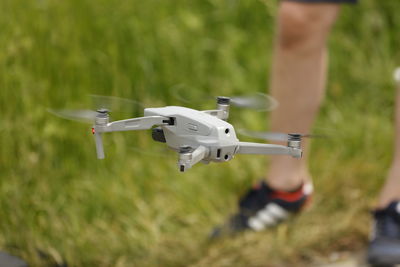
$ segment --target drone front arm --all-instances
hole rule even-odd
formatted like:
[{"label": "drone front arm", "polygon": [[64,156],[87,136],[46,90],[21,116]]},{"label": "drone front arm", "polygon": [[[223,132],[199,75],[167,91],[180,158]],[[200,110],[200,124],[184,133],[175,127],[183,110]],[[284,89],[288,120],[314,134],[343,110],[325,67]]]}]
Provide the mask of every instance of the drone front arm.
[{"label": "drone front arm", "polygon": [[217,98],[217,109],[215,110],[207,110],[203,111],[203,112],[216,117],[220,119],[225,121],[228,120],[229,116],[230,103],[231,99],[228,97],[220,96],[218,97]]},{"label": "drone front arm", "polygon": [[257,154],[278,155],[291,155],[292,157],[299,158],[302,156],[302,149],[287,146],[270,144],[265,144],[246,142],[239,142],[239,146],[238,150],[235,154]]},{"label": "drone front arm", "polygon": [[205,158],[209,152],[207,148],[203,146],[199,146],[193,151],[189,152],[181,151],[179,155],[178,165],[181,172],[185,172],[186,170],[191,168],[191,167]]},{"label": "drone front arm", "polygon": [[227,110],[218,109],[214,110],[206,110],[202,111],[202,112],[216,117],[223,120],[227,120],[229,116],[229,111]]},{"label": "drone front arm", "polygon": [[145,116],[147,117],[142,117],[123,120],[116,121],[105,124],[104,125],[100,124],[95,124],[95,132],[109,132],[120,131],[143,130],[150,129],[154,126],[167,125],[171,125],[171,119],[166,117],[160,116]]}]

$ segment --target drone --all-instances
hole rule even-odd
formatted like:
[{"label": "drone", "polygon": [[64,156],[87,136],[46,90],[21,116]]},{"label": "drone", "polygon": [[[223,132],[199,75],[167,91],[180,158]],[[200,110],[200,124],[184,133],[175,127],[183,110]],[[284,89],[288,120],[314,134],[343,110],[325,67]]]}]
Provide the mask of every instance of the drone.
[{"label": "drone", "polygon": [[229,111],[232,100],[230,97],[220,96],[216,98],[217,105],[215,110],[197,110],[180,106],[170,106],[154,108],[145,108],[143,117],[132,118],[128,119],[114,121],[110,121],[109,110],[105,108],[97,109],[93,115],[94,119],[94,124],[92,128],[92,133],[94,137],[98,159],[105,159],[102,137],[104,133],[127,131],[151,130],[153,140],[159,142],[164,143],[171,149],[178,153],[178,160],[177,164],[180,172],[185,172],[190,169],[196,164],[200,162],[206,163],[215,162],[226,162],[232,160],[236,155],[241,154],[286,155],[301,159],[302,154],[301,143],[302,135],[297,133],[285,134],[283,140],[287,140],[287,145],[270,144],[239,141],[236,135],[235,128],[227,121],[229,117]]}]

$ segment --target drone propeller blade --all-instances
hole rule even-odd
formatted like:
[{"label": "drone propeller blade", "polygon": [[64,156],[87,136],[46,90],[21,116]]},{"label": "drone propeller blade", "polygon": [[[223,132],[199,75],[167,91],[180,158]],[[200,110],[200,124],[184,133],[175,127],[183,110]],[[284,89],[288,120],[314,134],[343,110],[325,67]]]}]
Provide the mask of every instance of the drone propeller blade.
[{"label": "drone propeller blade", "polygon": [[90,97],[94,107],[95,110],[102,108],[115,112],[132,113],[135,111],[143,111],[144,107],[145,106],[141,103],[135,100],[118,97],[112,96],[106,96],[91,94]]},{"label": "drone propeller blade", "polygon": [[[287,141],[289,140],[291,136],[290,134],[275,132],[261,132],[251,131],[243,129],[239,129],[237,132],[242,135],[254,138],[266,140],[275,141]],[[301,138],[327,138],[327,136],[326,135],[306,134],[299,134]]]},{"label": "drone propeller blade", "polygon": [[266,94],[261,93],[257,93],[253,95],[241,96],[235,96],[231,97],[231,99],[230,103],[233,105],[237,107],[254,109],[258,111],[270,111],[274,109],[278,106],[278,102],[272,97]]},{"label": "drone propeller blade", "polygon": [[97,112],[90,110],[72,110],[64,109],[62,110],[48,109],[48,112],[52,113],[54,115],[65,119],[82,122],[87,123],[93,123],[97,114]]},{"label": "drone propeller blade", "polygon": [[[232,96],[227,95],[230,99],[230,104],[235,107],[252,109],[258,111],[270,111],[274,109],[278,106],[279,102],[271,96],[267,94],[261,93],[249,93],[251,94]],[[199,104],[205,101],[211,101],[211,97],[206,95],[205,93],[199,93],[195,89],[193,95],[188,95],[186,88],[182,86],[183,90],[177,89],[172,92],[174,98],[186,104],[189,104],[195,102],[195,104]],[[194,101],[189,99],[198,99]],[[215,99],[215,97],[212,98]]]},{"label": "drone propeller blade", "polygon": [[52,113],[52,114],[65,119],[82,122],[89,123],[93,123],[97,114],[99,110],[113,111],[119,113],[128,113],[131,115],[136,112],[143,112],[144,106],[140,102],[133,100],[112,96],[107,96],[95,95],[91,94],[93,95],[89,95],[92,103],[92,110],[86,109],[78,110],[60,109],[48,109],[48,112]]}]

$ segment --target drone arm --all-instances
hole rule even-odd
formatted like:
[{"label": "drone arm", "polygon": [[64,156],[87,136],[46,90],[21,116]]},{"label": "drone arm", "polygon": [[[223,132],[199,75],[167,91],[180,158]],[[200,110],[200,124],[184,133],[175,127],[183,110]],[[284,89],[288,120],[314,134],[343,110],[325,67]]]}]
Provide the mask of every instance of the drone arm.
[{"label": "drone arm", "polygon": [[194,151],[190,152],[180,152],[179,157],[178,164],[181,172],[185,172],[186,170],[191,168],[194,165],[205,158],[207,155],[209,151],[206,147],[202,146],[198,146]]},{"label": "drone arm", "polygon": [[239,142],[239,148],[236,154],[258,154],[279,155],[291,155],[292,157],[299,158],[302,156],[302,149],[287,146],[270,144],[265,144],[246,142]]},{"label": "drone arm", "polygon": [[173,119],[161,116],[146,116],[148,117],[143,117],[123,120],[111,122],[112,123],[103,122],[102,118],[95,124],[92,130],[95,139],[97,156],[98,159],[105,159],[103,144],[102,139],[102,133],[107,132],[121,131],[140,130],[144,130],[152,128],[153,126],[166,125],[171,125],[174,123]]},{"label": "drone arm", "polygon": [[142,130],[150,129],[154,126],[167,125],[173,125],[173,119],[161,116],[145,116],[147,117],[142,117],[123,120],[116,121],[102,125],[95,125],[96,132],[108,132],[121,131]]},{"label": "drone arm", "polygon": [[206,110],[202,111],[202,112],[216,117],[223,120],[227,120],[229,116],[229,110],[215,109],[217,110]]},{"label": "drone arm", "polygon": [[230,103],[231,99],[228,97],[221,96],[217,97],[217,109],[215,110],[207,110],[203,111],[203,112],[216,117],[222,120],[228,120],[229,116]]}]

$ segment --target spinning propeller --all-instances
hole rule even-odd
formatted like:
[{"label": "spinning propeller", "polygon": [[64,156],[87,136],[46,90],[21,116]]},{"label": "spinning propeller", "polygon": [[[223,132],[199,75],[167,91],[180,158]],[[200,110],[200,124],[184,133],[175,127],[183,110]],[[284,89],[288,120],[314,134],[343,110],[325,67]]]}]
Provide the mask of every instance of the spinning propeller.
[{"label": "spinning propeller", "polygon": [[112,112],[119,113],[131,114],[138,111],[142,112],[144,108],[143,104],[137,101],[119,97],[109,96],[93,95],[89,95],[91,100],[93,109],[79,109],[75,110],[71,109],[48,109],[49,112],[59,117],[70,120],[75,121],[87,123],[93,123],[98,115]]},{"label": "spinning propeller", "polygon": [[279,105],[277,101],[272,96],[262,93],[256,93],[256,94],[241,96],[232,96],[231,99],[231,105],[241,108],[246,108],[253,109],[257,111],[269,111],[273,110]]},{"label": "spinning propeller", "polygon": [[[228,96],[230,100],[230,105],[240,108],[245,108],[255,110],[261,112],[274,110],[279,104],[273,97],[267,94],[261,93],[256,93],[248,94],[246,95]],[[174,90],[173,95],[176,99],[188,104],[192,104],[194,102],[208,102],[208,100],[216,99],[214,97],[206,96],[202,96],[196,97],[197,101],[189,100],[193,97],[185,97],[183,92],[181,92],[178,90]]]}]

